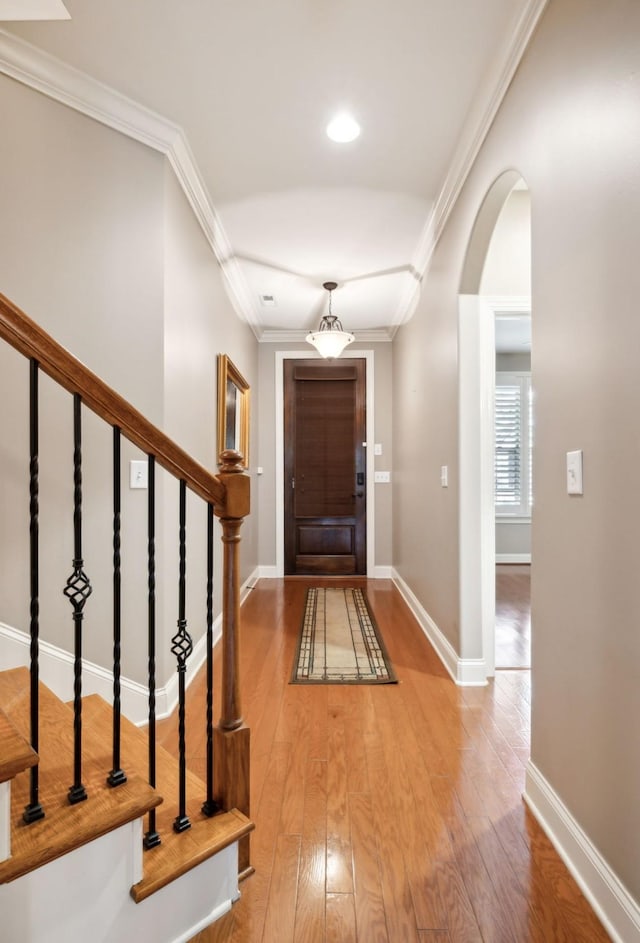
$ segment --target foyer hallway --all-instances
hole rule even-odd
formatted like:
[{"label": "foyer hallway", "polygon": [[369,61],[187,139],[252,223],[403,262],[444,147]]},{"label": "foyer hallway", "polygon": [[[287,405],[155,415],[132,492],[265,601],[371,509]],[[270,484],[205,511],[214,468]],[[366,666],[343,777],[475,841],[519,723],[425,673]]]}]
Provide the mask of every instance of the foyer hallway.
[{"label": "foyer hallway", "polygon": [[[387,686],[304,686],[288,684],[306,587],[321,580],[260,580],[244,605],[241,670],[245,717],[252,730],[252,815],[257,827],[251,839],[255,874],[241,884],[242,898],[225,918],[196,936],[192,943],[455,943],[600,943],[609,939],[562,862],[522,802],[525,766],[529,753],[529,671],[501,671],[487,688],[456,688],[390,581],[362,581],[401,683]],[[190,729],[189,764],[197,774],[204,773],[205,736]],[[205,696],[200,678],[188,691],[191,704]],[[164,743],[175,746],[173,726],[164,722]]]}]

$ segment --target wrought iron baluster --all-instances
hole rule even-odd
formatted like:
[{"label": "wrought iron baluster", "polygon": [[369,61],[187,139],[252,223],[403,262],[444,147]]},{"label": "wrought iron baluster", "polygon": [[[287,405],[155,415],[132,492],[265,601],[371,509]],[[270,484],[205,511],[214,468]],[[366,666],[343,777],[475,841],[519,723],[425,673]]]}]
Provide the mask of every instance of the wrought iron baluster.
[{"label": "wrought iron baluster", "polygon": [[178,630],[172,641],[171,651],[176,656],[179,686],[178,725],[179,755],[179,810],[173,824],[174,831],[181,832],[192,826],[186,812],[186,753],[185,730],[186,660],[190,656],[193,647],[191,638],[187,631],[186,612],[186,483],[181,479],[180,484],[179,513],[179,551],[178,618],[177,622]]},{"label": "wrought iron baluster", "polygon": [[[35,752],[39,753],[39,413],[38,390],[38,362],[34,359],[30,360],[30,399],[29,422],[30,454],[30,710],[31,746]],[[37,763],[30,769],[30,795],[29,804],[25,807],[23,818],[26,823],[31,823],[43,818],[45,814],[39,800],[39,768]]]},{"label": "wrought iron baluster", "polygon": [[83,569],[82,548],[82,464],[81,441],[81,397],[77,392],[74,396],[74,547],[73,572],[67,581],[64,592],[73,607],[74,640],[74,782],[69,791],[68,797],[71,805],[87,799],[87,794],[82,781],[82,708],[81,694],[82,686],[82,625],[84,605],[92,591],[91,584]]},{"label": "wrought iron baluster", "polygon": [[113,428],[113,736],[113,765],[106,782],[113,788],[127,782],[127,775],[121,767],[121,430],[117,426]]},{"label": "wrought iron baluster", "polygon": [[213,799],[213,549],[214,527],[214,508],[210,502],[207,506],[207,662],[206,673],[207,681],[206,712],[207,756],[206,776],[207,796],[202,808],[202,812],[210,817],[220,810],[220,805]]},{"label": "wrought iron baluster", "polygon": [[[155,789],[156,783],[156,632],[155,589],[156,580],[155,571],[155,457],[149,454],[148,461],[148,692],[149,713],[148,742],[149,783]],[[149,811],[148,828],[143,841],[144,847],[148,849],[155,847],[162,842],[156,828],[156,808]]]}]

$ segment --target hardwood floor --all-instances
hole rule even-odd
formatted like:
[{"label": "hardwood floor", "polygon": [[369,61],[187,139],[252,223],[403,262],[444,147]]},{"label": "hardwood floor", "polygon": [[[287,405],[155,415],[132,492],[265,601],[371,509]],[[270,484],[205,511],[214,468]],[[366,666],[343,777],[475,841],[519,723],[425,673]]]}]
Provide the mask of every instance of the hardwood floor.
[{"label": "hardwood floor", "polygon": [[[242,897],[229,914],[194,938],[193,943],[389,943],[600,943],[609,939],[552,846],[528,812],[521,798],[529,749],[529,672],[501,672],[487,688],[459,688],[452,682],[390,581],[366,583],[368,596],[399,678],[397,686],[288,685],[307,580],[260,580],[243,608],[242,669],[245,717],[252,729],[252,815],[257,827],[251,839],[255,873],[241,884]],[[204,734],[189,733],[189,767],[201,774],[205,755]],[[197,679],[188,691],[191,703],[203,699],[202,683]],[[172,725],[164,725],[164,742],[170,747],[176,742]]]},{"label": "hardwood floor", "polygon": [[495,668],[530,668],[531,629],[531,565],[498,564],[496,568]]}]

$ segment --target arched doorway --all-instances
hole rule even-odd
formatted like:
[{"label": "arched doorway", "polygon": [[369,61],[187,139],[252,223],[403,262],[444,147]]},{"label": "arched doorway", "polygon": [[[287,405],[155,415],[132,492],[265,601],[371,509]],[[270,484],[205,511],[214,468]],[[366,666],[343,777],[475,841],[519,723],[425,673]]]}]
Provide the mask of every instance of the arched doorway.
[{"label": "arched doorway", "polygon": [[507,299],[488,288],[486,274],[487,262],[499,218],[511,194],[517,189],[526,191],[526,185],[518,171],[511,170],[502,174],[492,185],[478,213],[468,247],[460,286],[458,328],[459,352],[459,434],[460,492],[459,523],[460,551],[460,657],[467,666],[475,665],[472,682],[482,683],[495,672],[495,579],[496,545],[495,480],[494,473],[495,447],[496,312],[510,310],[514,316],[530,310],[530,290]]}]

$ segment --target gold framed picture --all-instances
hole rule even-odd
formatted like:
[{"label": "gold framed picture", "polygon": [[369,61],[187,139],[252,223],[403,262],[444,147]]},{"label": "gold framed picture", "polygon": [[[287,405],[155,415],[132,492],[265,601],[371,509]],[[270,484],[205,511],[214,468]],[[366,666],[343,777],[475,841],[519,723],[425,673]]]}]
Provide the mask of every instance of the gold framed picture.
[{"label": "gold framed picture", "polygon": [[249,468],[249,446],[250,386],[226,354],[218,354],[218,464],[220,464],[220,456],[223,451],[230,449],[237,451],[243,456],[243,468]]}]

